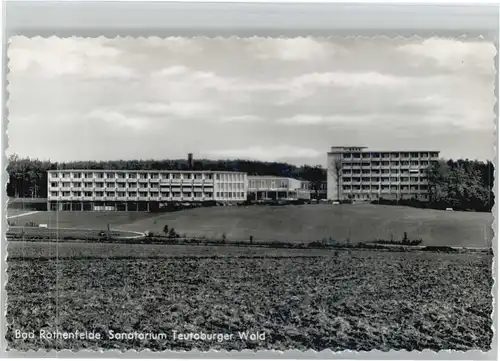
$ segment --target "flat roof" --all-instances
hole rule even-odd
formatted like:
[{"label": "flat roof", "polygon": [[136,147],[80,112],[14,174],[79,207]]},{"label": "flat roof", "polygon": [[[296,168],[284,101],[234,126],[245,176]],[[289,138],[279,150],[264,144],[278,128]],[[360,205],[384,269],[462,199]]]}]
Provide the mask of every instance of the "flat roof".
[{"label": "flat roof", "polygon": [[[425,150],[427,149],[419,150],[372,150],[368,150],[364,149],[366,150],[356,151],[346,150],[346,152],[351,152],[370,153],[419,153],[423,152],[434,153],[440,153],[440,151],[434,150]],[[329,151],[328,153],[340,153],[338,152],[333,152]]]},{"label": "flat roof", "polygon": [[103,169],[105,170],[97,169],[60,169],[56,170],[48,170],[47,173],[54,172],[119,172],[124,173],[122,172],[139,173],[228,173],[247,174],[247,172],[233,171],[224,171],[202,170],[123,170]]}]

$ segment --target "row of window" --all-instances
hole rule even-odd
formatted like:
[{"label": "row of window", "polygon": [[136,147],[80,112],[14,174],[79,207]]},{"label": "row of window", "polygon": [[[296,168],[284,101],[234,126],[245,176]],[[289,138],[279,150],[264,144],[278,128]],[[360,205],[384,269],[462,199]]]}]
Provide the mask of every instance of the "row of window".
[{"label": "row of window", "polygon": [[276,181],[274,180],[271,181],[267,180],[249,180],[248,183],[249,188],[288,188],[288,184],[289,184],[287,180]]},{"label": "row of window", "polygon": [[232,173],[217,174],[207,173],[128,173],[120,172],[116,173],[112,172],[49,172],[51,178],[60,178],[95,179],[93,178],[102,179],[106,178],[111,179],[147,179],[184,180],[182,179],[191,180],[203,180],[201,179],[211,180],[215,179],[225,181],[240,181],[244,179],[244,174],[240,173]]},{"label": "row of window", "polygon": [[372,177],[361,177],[363,178],[355,177],[343,177],[342,180],[344,183],[349,182],[390,182],[388,181],[395,182],[416,182],[427,181],[427,177]]},{"label": "row of window", "polygon": [[[379,196],[381,196],[377,193],[373,193],[371,194],[349,194],[347,197],[347,198],[352,199],[375,199],[373,200],[379,199]],[[426,194],[415,194],[411,196],[420,199],[426,200],[428,199],[428,195]],[[403,197],[406,198],[408,197]]]},{"label": "row of window", "polygon": [[[161,187],[158,183],[143,184],[141,183],[109,182],[51,182],[51,188],[56,188],[60,187],[67,188],[73,187],[74,188],[82,188],[80,187],[89,188],[133,188],[151,188],[156,189]],[[244,183],[221,183],[219,187],[224,190],[244,190]],[[161,188],[175,188],[175,185],[163,185],[162,183]],[[194,185],[182,185],[183,188],[188,188],[199,187]],[[214,186],[210,185],[205,185],[202,187],[211,189]]]},{"label": "row of window", "polygon": [[342,164],[343,166],[360,167],[360,166],[365,167],[371,167],[386,166],[397,167],[420,166],[427,166],[431,165],[429,161],[372,161],[370,162],[343,162]]},{"label": "row of window", "polygon": [[434,158],[438,157],[438,152],[390,152],[386,153],[366,152],[357,152],[355,153],[344,153],[343,156],[344,159],[355,158],[355,159],[360,158],[366,159],[367,158],[416,158],[420,157],[425,158],[429,157]]},{"label": "row of window", "polygon": [[[168,198],[172,197],[174,198],[185,197],[189,198],[194,197],[198,198],[203,197],[209,198],[213,197],[214,192],[142,192],[96,192],[66,191],[59,192],[55,191],[50,192],[51,197],[71,197],[69,196],[78,197],[147,197],[151,197],[155,198],[160,197]],[[216,192],[216,197],[231,198],[245,198],[245,192]]]},{"label": "row of window", "polygon": [[374,174],[378,175],[379,174],[426,174],[428,173],[427,169],[410,169],[412,170],[406,169],[373,169],[365,170],[367,169],[362,170],[358,169],[343,169],[342,172],[343,175],[354,175],[361,174],[365,175]]},{"label": "row of window", "polygon": [[390,186],[386,185],[382,185],[380,188],[378,185],[364,186],[354,186],[344,185],[343,188],[344,191],[361,190],[384,190],[399,191],[397,190],[404,191],[409,191],[428,190],[428,185],[413,186],[407,187],[409,186],[402,186],[392,185]]}]

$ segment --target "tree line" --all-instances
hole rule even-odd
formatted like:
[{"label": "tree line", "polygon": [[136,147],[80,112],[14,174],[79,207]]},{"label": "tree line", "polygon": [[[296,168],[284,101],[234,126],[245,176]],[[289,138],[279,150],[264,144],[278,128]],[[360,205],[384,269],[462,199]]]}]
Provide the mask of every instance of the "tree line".
[{"label": "tree line", "polygon": [[491,211],[494,204],[494,193],[493,189],[494,181],[494,165],[490,162],[485,162],[466,160],[449,161],[442,160],[431,165],[429,170],[430,204],[435,208],[442,208],[449,207],[458,210]]},{"label": "tree line", "polygon": [[[464,210],[490,211],[494,203],[493,187],[494,167],[492,163],[473,160],[463,160],[443,160],[433,163],[429,170],[430,204],[440,208],[447,207]],[[187,159],[167,160],[126,160],[104,161],[78,161],[61,163],[28,158],[22,158],[16,155],[11,155],[7,168],[9,176],[9,182],[7,186],[7,193],[9,197],[47,198],[47,171],[52,170],[78,169],[99,170],[107,169],[112,170],[190,170]],[[236,171],[245,172],[249,175],[264,175],[288,177],[309,181],[314,194],[318,194],[321,184],[326,181],[326,169],[319,165],[313,166],[308,165],[296,166],[282,162],[264,162],[238,159],[234,160],[219,160],[199,159],[193,161],[192,167],[195,170]]]}]

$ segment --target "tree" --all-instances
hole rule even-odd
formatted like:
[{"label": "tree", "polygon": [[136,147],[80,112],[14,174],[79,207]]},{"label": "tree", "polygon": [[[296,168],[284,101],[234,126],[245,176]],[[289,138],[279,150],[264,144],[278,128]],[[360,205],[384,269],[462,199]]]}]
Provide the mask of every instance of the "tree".
[{"label": "tree", "polygon": [[169,229],[168,225],[165,225],[163,229],[163,232],[167,235],[168,235]]}]

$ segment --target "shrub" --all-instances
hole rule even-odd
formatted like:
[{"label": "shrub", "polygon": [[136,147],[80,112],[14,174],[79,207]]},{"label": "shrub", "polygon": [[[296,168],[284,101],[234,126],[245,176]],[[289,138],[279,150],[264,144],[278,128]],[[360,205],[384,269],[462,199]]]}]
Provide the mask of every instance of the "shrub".
[{"label": "shrub", "polygon": [[167,233],[168,235],[169,229],[168,225],[165,225],[163,229],[163,231],[166,235]]},{"label": "shrub", "polygon": [[174,228],[170,228],[168,235],[168,238],[179,238],[179,234],[176,232]]}]

